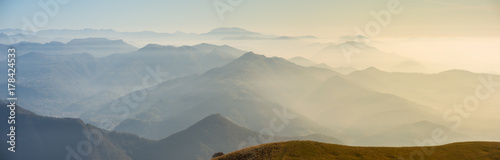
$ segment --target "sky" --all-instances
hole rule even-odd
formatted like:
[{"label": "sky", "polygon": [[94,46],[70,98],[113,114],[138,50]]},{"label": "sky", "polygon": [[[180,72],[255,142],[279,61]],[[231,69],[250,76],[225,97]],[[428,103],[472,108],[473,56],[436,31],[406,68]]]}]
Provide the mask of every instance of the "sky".
[{"label": "sky", "polygon": [[[0,0],[0,29],[11,28],[20,28],[24,25],[23,18],[33,21],[34,15],[48,15],[47,22],[38,29],[82,29],[86,28],[99,29],[113,29],[119,31],[139,31],[174,32],[179,31],[193,33],[203,33],[219,27],[240,27],[252,31],[270,34],[295,36],[306,35],[328,38],[356,34],[353,29],[357,27],[363,29],[377,19],[370,12],[380,13],[389,9],[388,4],[399,3],[402,12],[391,14],[390,23],[386,26],[381,27],[378,36],[383,37],[481,37],[500,37],[500,1],[496,0],[372,0],[313,0],[200,0],[88,0],[83,1],[69,0]],[[43,3],[49,4],[57,1],[58,11],[51,15],[43,9]],[[218,13],[214,3],[220,7]],[[54,6],[48,8],[54,10]]]}]

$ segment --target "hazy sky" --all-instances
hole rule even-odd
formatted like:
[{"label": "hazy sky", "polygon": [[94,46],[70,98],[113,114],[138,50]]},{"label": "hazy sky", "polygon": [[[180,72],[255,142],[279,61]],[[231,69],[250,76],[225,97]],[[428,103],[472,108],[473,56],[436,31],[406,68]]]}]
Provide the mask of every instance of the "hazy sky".
[{"label": "hazy sky", "polygon": [[[219,27],[239,27],[258,32],[283,35],[314,35],[320,37],[335,37],[354,33],[353,28],[357,26],[363,29],[368,22],[375,20],[369,11],[377,12],[388,8],[387,4],[392,0],[301,0],[241,0],[240,4],[231,4],[226,0],[220,0],[221,3],[230,6],[232,10],[224,13],[224,20],[220,19],[213,4],[215,0],[87,0],[81,1],[67,0],[68,4],[60,5],[59,10],[53,17],[49,16],[48,23],[39,29],[81,29],[85,28],[104,29],[114,29],[120,31],[143,31],[172,32],[179,31],[201,33]],[[380,36],[400,37],[425,36],[500,36],[500,0],[399,0],[403,11],[398,14],[393,14],[391,23],[381,30]],[[26,17],[31,22],[35,13],[44,11],[38,2],[49,2],[57,0],[0,0],[0,28],[21,28],[23,24],[22,18]],[[238,0],[228,0],[232,2],[238,2]]]}]

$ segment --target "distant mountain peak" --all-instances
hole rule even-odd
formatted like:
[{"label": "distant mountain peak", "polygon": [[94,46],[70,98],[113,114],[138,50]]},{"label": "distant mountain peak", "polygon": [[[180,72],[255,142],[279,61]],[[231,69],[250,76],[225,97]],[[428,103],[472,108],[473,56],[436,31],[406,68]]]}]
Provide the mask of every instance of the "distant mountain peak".
[{"label": "distant mountain peak", "polygon": [[81,30],[86,31],[115,31],[112,29],[95,29],[89,28],[85,28]]},{"label": "distant mountain peak", "polygon": [[375,67],[369,67],[363,70],[358,70],[351,73],[349,74],[374,74],[385,73],[389,73],[384,71],[383,71]]},{"label": "distant mountain peak", "polygon": [[456,69],[451,69],[453,70],[449,70],[438,73],[438,74],[443,75],[447,75],[462,74],[474,74],[471,72],[466,70]]},{"label": "distant mountain peak", "polygon": [[64,45],[64,43],[56,41],[52,41],[48,43],[45,44],[56,45]]},{"label": "distant mountain peak", "polygon": [[213,44],[208,43],[201,43],[194,46],[218,46]]},{"label": "distant mountain peak", "polygon": [[266,59],[267,57],[263,55],[256,54],[253,52],[248,52],[246,53],[237,59],[237,61],[242,61],[257,60]]},{"label": "distant mountain peak", "polygon": [[202,121],[229,121],[229,120],[225,118],[225,117],[218,113],[214,114],[212,114],[208,116],[201,120]]},{"label": "distant mountain peak", "polygon": [[139,49],[138,51],[146,51],[157,50],[161,49],[176,48],[173,46],[166,46],[158,44],[150,44],[152,43],[148,44],[145,46]]},{"label": "distant mountain peak", "polygon": [[369,38],[362,35],[353,35],[351,36],[341,36],[340,39],[349,40],[358,40],[363,39],[367,39]]},{"label": "distant mountain peak", "polygon": [[191,47],[200,48],[216,48],[221,47],[230,48],[237,49],[227,45],[219,45],[207,43],[201,43],[193,46]]},{"label": "distant mountain peak", "polygon": [[247,30],[242,28],[236,27],[219,27],[221,28],[216,28],[210,31],[211,32],[219,32],[223,31],[225,32],[229,31],[234,32],[250,32]]},{"label": "distant mountain peak", "polygon": [[345,45],[345,44],[357,46],[359,48],[361,48],[372,47],[362,42],[356,41],[347,41],[338,45]]},{"label": "distant mountain peak", "polygon": [[309,62],[309,59],[303,58],[305,57],[298,56],[290,58],[290,60],[308,60]]},{"label": "distant mountain peak", "polygon": [[123,40],[112,40],[105,38],[84,38],[80,39],[74,39],[68,42],[67,44],[79,44],[84,43],[88,44],[89,43],[94,44],[111,43],[124,43]]},{"label": "distant mountain peak", "polygon": [[364,71],[375,72],[382,72],[382,71],[375,67],[369,67],[364,70]]},{"label": "distant mountain peak", "polygon": [[252,34],[257,34],[259,33],[248,31],[248,30],[236,27],[223,27],[219,28],[216,28],[207,33],[210,34],[245,34],[243,35]]},{"label": "distant mountain peak", "polygon": [[150,44],[148,44],[142,48],[156,48],[163,47],[163,45],[148,43]]},{"label": "distant mountain peak", "polygon": [[185,132],[184,133],[184,134],[189,133],[199,134],[199,132],[205,132],[208,130],[227,130],[241,132],[245,132],[248,134],[254,133],[252,131],[239,125],[234,123],[225,117],[218,113],[214,114],[212,114],[206,117],[192,125],[183,131],[177,133],[177,134]]}]

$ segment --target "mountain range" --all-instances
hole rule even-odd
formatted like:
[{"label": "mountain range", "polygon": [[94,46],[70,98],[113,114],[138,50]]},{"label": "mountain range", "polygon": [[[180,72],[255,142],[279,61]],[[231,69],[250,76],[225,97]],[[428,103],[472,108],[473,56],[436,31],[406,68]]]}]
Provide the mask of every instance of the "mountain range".
[{"label": "mountain range", "polygon": [[[301,137],[313,135],[322,135],[335,138],[347,145],[408,146],[415,145],[414,140],[426,138],[436,127],[448,132],[450,137],[446,143],[468,140],[499,140],[497,133],[500,129],[494,125],[500,112],[495,106],[500,102],[496,90],[499,75],[453,70],[436,73],[417,73],[391,72],[372,67],[366,69],[329,67],[301,57],[289,59],[265,56],[237,49],[227,45],[215,45],[204,43],[191,46],[173,46],[150,44],[133,51],[96,57],[88,53],[79,53],[51,51],[22,53],[30,46],[86,44],[85,41],[100,41],[124,43],[105,39],[83,39],[68,43],[52,43],[47,44],[25,43],[25,48],[19,48],[17,90],[20,94],[20,104],[30,111],[45,116],[79,118],[86,123],[115,132],[132,134],[155,141],[161,141],[184,130],[210,114],[218,114],[232,123],[255,132],[281,137]],[[471,97],[481,98],[479,109],[472,112],[457,112],[457,106],[471,105],[465,103]],[[238,29],[223,29],[214,31],[214,35],[237,34],[257,34]],[[397,61],[408,62],[405,57],[384,53],[367,45],[367,53],[395,56]],[[487,98],[477,97],[478,93],[489,93]],[[367,60],[371,57],[360,53],[361,59]],[[100,43],[87,43],[97,49]],[[205,148],[204,154],[214,151]],[[374,60],[374,64],[387,62]],[[102,126],[102,122],[109,122],[108,126]],[[477,128],[488,132],[476,132]],[[104,44],[102,48],[110,47]]]},{"label": "mountain range", "polygon": [[[141,107],[131,109],[126,119],[118,123],[114,130],[132,133],[152,139],[161,139],[182,129],[195,122],[196,117],[200,117],[207,113],[219,113],[240,125],[256,131],[269,127],[269,123],[277,113],[284,112],[297,117],[288,122],[283,130],[274,134],[285,136],[300,136],[317,133],[337,137],[348,144],[359,145],[389,145],[402,146],[413,145],[414,137],[426,137],[424,133],[410,132],[404,133],[406,139],[398,143],[392,141],[390,136],[385,136],[379,133],[389,132],[403,125],[415,124],[417,128],[421,127],[419,122],[426,121],[429,126],[441,126],[448,130],[450,126],[450,122],[443,122],[442,111],[446,106],[428,102],[433,100],[432,94],[417,97],[410,94],[421,89],[431,92],[433,86],[423,86],[429,82],[418,79],[413,82],[420,85],[401,84],[401,88],[397,86],[402,78],[385,76],[392,75],[408,78],[405,82],[412,82],[411,78],[420,77],[437,81],[434,83],[444,83],[440,87],[449,81],[445,77],[457,79],[461,77],[465,80],[447,84],[451,88],[469,86],[469,89],[444,93],[450,95],[456,94],[460,95],[450,99],[442,99],[442,104],[451,104],[468,94],[474,90],[474,84],[479,84],[473,79],[489,75],[457,71],[453,71],[434,74],[387,72],[372,68],[353,72],[346,75],[324,68],[299,66],[284,59],[275,57],[267,57],[253,53],[247,53],[237,59],[223,66],[214,68],[200,75],[191,76],[168,81],[160,84],[148,94],[147,98],[141,102]],[[470,119],[460,131],[449,132],[456,134],[458,138],[454,139],[450,138],[450,143],[461,140],[475,139],[470,137],[486,137],[476,133],[463,134],[472,123],[487,122],[492,116],[488,117]],[[86,117],[97,118],[93,123],[105,117],[119,117],[110,109],[111,104],[107,104],[93,112],[85,113]],[[497,102],[497,98],[487,101],[488,108]],[[431,127],[424,127],[422,130],[431,132]],[[380,139],[376,142],[365,139]],[[411,86],[404,90],[403,86]],[[496,111],[490,108],[489,112]],[[491,135],[488,139],[495,138]],[[124,95],[128,97],[133,95]]]},{"label": "mountain range", "polygon": [[291,40],[312,39],[316,39],[316,37],[307,35],[305,36],[283,36],[264,34],[246,30],[246,29],[235,27],[221,27],[202,33],[185,33],[180,31],[172,33],[160,33],[151,31],[131,32],[122,32],[109,29],[83,29],[79,30],[53,29],[42,30],[32,33],[26,33],[22,30],[18,29],[0,29],[0,44],[9,44],[19,43],[25,41],[41,43],[48,43],[54,41],[68,42],[74,39],[84,39],[96,37],[100,37],[110,39],[122,39],[131,42],[137,46],[145,46],[143,44],[168,42],[178,44],[180,41],[197,43],[222,40]]},{"label": "mountain range", "polygon": [[[288,106],[292,101],[285,103],[284,99],[301,96],[308,87],[303,86],[304,82],[317,83],[329,76],[339,73],[319,68],[307,68],[299,66],[280,58],[269,58],[249,52],[245,54],[227,65],[212,69],[198,76],[178,81],[166,82],[153,90],[143,102],[140,108],[149,108],[144,111],[136,109],[131,112],[132,119],[126,120],[115,128],[115,130],[129,132],[154,139],[164,138],[159,136],[165,136],[185,127],[195,121],[197,117],[207,113],[219,113],[241,125],[257,131],[263,128],[269,128],[269,122],[276,117],[281,118],[285,126],[283,130],[274,134],[286,136],[298,136],[316,133],[328,134],[329,130],[320,126],[299,114]],[[89,115],[107,114],[111,112],[104,110],[100,110]],[[290,120],[283,120],[283,116],[291,115]],[[151,119],[151,117],[158,117],[158,119]],[[109,107],[103,108],[109,110]]]},{"label": "mountain range", "polygon": [[21,56],[22,55],[33,52],[51,54],[64,55],[68,55],[78,53],[87,53],[92,55],[95,57],[102,57],[111,55],[111,54],[132,52],[137,50],[137,48],[131,45],[126,43],[122,40],[111,40],[104,38],[87,38],[83,39],[74,39],[66,43],[54,41],[47,43],[41,43],[27,42],[25,41],[13,44],[7,45],[16,48],[17,52],[17,55]]},{"label": "mountain range", "polygon": [[[95,106],[104,103],[108,103],[120,96],[135,90],[144,84],[153,85],[168,80],[194,74],[200,74],[211,68],[221,66],[232,61],[245,52],[228,46],[220,46],[208,44],[201,44],[193,46],[164,46],[151,44],[135,51],[97,58],[88,53],[69,54],[80,50],[68,48],[60,48],[51,45],[73,45],[78,44],[95,46],[93,47],[82,47],[91,50],[105,50],[110,47],[106,44],[123,43],[123,41],[111,41],[103,39],[86,39],[84,40],[74,40],[66,44],[58,43],[43,44],[29,43],[20,43],[24,46],[16,49],[18,53],[18,83],[17,89],[23,93],[20,97],[26,100],[19,103],[26,108],[39,114],[55,116],[67,116],[74,117]],[[6,60],[1,68],[7,69]],[[34,48],[35,52],[30,52],[29,48]],[[36,49],[45,46],[47,49]],[[147,83],[143,82],[147,76]],[[97,95],[100,99],[94,99]]]}]

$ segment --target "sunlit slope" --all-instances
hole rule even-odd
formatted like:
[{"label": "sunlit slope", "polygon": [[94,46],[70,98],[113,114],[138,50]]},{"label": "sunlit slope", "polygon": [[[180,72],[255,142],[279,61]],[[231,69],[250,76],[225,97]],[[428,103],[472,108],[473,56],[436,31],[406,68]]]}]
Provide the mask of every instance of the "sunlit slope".
[{"label": "sunlit slope", "polygon": [[315,142],[311,141],[289,141],[291,142],[271,143],[247,148],[216,158],[216,160],[233,160],[254,159],[265,160],[298,159],[330,160],[335,159],[374,159],[378,160],[389,159],[410,159],[411,154],[413,159],[419,159],[422,155],[422,159],[431,160],[436,160],[477,159],[479,160],[500,159],[500,143],[496,142],[466,142],[449,144],[441,146],[421,148],[423,147],[403,147],[399,148],[389,147],[355,147]]}]

